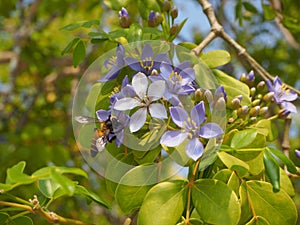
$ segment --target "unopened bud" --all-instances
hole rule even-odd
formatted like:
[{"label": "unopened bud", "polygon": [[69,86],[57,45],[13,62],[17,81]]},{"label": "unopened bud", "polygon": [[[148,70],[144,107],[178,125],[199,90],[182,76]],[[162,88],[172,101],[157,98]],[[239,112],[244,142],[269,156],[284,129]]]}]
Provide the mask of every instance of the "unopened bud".
[{"label": "unopened bud", "polygon": [[260,111],[260,106],[256,106],[252,108],[251,107],[249,114],[251,117],[257,117],[255,116],[259,115]]},{"label": "unopened bud", "polygon": [[267,102],[271,102],[272,101],[274,96],[274,92],[270,92],[268,93],[263,96],[263,100]]},{"label": "unopened bud", "polygon": [[240,107],[240,103],[241,103],[240,99],[236,97],[236,98],[233,99],[230,104],[230,108],[234,109],[238,109]]},{"label": "unopened bud", "polygon": [[254,73],[253,70],[251,70],[246,77],[247,79],[247,83],[251,88],[253,86],[255,79]]},{"label": "unopened bud", "polygon": [[260,105],[261,101],[260,99],[256,99],[252,102],[252,106],[256,106]]},{"label": "unopened bud", "polygon": [[247,78],[245,73],[243,73],[240,78],[240,82],[241,81],[245,83],[247,82]]},{"label": "unopened bud", "polygon": [[240,118],[244,119],[248,114],[249,110],[248,106],[242,106],[242,107],[238,109],[237,114]]},{"label": "unopened bud", "polygon": [[206,90],[204,93],[205,98],[207,101],[209,103],[213,101],[213,96],[211,91],[210,90]]},{"label": "unopened bud", "polygon": [[202,89],[198,88],[194,93],[195,97],[195,101],[198,102],[199,102],[204,99],[203,98],[204,93]]},{"label": "unopened bud", "polygon": [[172,18],[174,19],[178,17],[178,9],[175,5],[171,10],[171,12],[170,13]]},{"label": "unopened bud", "polygon": [[225,110],[226,108],[226,103],[224,97],[220,97],[215,104],[215,108],[213,108],[219,111]]},{"label": "unopened bud", "polygon": [[264,90],[265,86],[266,88],[266,83],[263,81],[259,82],[257,85],[257,89],[260,91]]},{"label": "unopened bud", "polygon": [[253,86],[250,90],[250,95],[253,96],[254,96],[256,92],[256,88],[254,87]]},{"label": "unopened bud", "polygon": [[163,9],[164,11],[169,12],[171,8],[171,4],[170,1],[166,0],[165,2],[164,0]]},{"label": "unopened bud", "polygon": [[250,120],[251,122],[255,122],[257,119],[257,117],[251,117]]},{"label": "unopened bud", "polygon": [[230,124],[234,122],[234,118],[232,117],[228,119],[228,124]]},{"label": "unopened bud", "polygon": [[156,22],[155,17],[156,13],[155,15],[154,11],[151,10],[148,17],[148,26],[151,27],[156,27]]},{"label": "unopened bud", "polygon": [[261,116],[265,116],[267,113],[269,109],[266,105],[264,108],[263,106],[260,110],[259,116],[260,115]]},{"label": "unopened bud", "polygon": [[179,27],[178,24],[174,24],[170,29],[170,34],[173,35],[177,34],[178,32]]},{"label": "unopened bud", "polygon": [[129,15],[127,10],[123,7],[122,8],[119,12],[119,23],[122,28],[128,28],[131,24],[130,16]]},{"label": "unopened bud", "polygon": [[162,23],[163,22],[163,18],[161,14],[158,12],[155,14],[155,17],[156,25],[158,25]]},{"label": "unopened bud", "polygon": [[262,99],[263,98],[262,94],[259,94],[255,97],[258,99]]}]

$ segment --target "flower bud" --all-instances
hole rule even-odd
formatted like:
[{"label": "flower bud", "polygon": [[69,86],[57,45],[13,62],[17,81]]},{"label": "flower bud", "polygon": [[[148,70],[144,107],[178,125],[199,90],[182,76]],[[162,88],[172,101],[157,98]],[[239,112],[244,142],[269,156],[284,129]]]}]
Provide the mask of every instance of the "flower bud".
[{"label": "flower bud", "polygon": [[198,101],[196,102],[203,100],[204,93],[202,89],[198,88],[194,93],[195,97],[195,101]]},{"label": "flower bud", "polygon": [[257,117],[255,116],[259,115],[260,111],[260,106],[256,106],[252,108],[251,107],[249,114],[251,117]]},{"label": "flower bud", "polygon": [[213,101],[213,96],[210,90],[207,90],[204,92],[205,100],[207,100],[208,104],[209,103]]},{"label": "flower bud", "polygon": [[228,124],[230,124],[234,122],[234,118],[232,117],[231,116],[228,120]]},{"label": "flower bud", "polygon": [[264,89],[266,86],[265,82],[263,81],[259,82],[257,85],[257,89],[260,91],[264,90]]},{"label": "flower bud", "polygon": [[151,27],[156,27],[156,25],[155,14],[153,10],[151,10],[148,17],[148,26]]},{"label": "flower bud", "polygon": [[163,18],[161,14],[158,12],[155,14],[155,17],[156,25],[158,25],[162,23],[163,22]]},{"label": "flower bud", "polygon": [[270,92],[268,93],[263,96],[263,100],[267,102],[271,102],[272,101],[274,96],[274,92]]},{"label": "flower bud", "polygon": [[259,94],[255,97],[258,99],[262,99],[263,98],[262,94]]},{"label": "flower bud", "polygon": [[255,78],[253,70],[251,70],[246,77],[247,77],[247,80],[250,85],[252,82],[252,86],[253,85]]},{"label": "flower bud", "polygon": [[250,90],[250,95],[253,96],[254,96],[256,92],[256,88],[254,87],[253,86]]},{"label": "flower bud", "polygon": [[261,116],[265,116],[267,113],[269,109],[266,105],[264,108],[263,106],[260,110],[259,116],[260,115]]},{"label": "flower bud", "polygon": [[260,105],[261,101],[260,99],[254,99],[256,100],[252,101],[252,106],[256,106]]},{"label": "flower bud", "polygon": [[122,8],[119,12],[119,23],[122,28],[128,28],[131,24],[130,16],[129,15],[127,10],[123,7]]},{"label": "flower bud", "polygon": [[247,81],[247,78],[245,73],[243,73],[240,78],[240,81],[244,83],[248,82]]},{"label": "flower bud", "polygon": [[174,19],[178,17],[178,9],[175,5],[171,10],[171,12],[170,13],[172,18]]},{"label": "flower bud", "polygon": [[164,0],[163,9],[164,11],[169,12],[171,8],[171,4],[170,1],[166,0],[165,2]]},{"label": "flower bud", "polygon": [[173,35],[177,34],[178,32],[179,27],[178,24],[174,24],[170,29],[170,34]]},{"label": "flower bud", "polygon": [[230,104],[230,108],[234,109],[238,109],[240,107],[240,103],[241,103],[240,99],[236,97],[236,98],[233,99]]},{"label": "flower bud", "polygon": [[224,97],[220,97],[215,104],[214,110],[215,108],[217,111],[221,111],[226,109],[226,103]]},{"label": "flower bud", "polygon": [[257,117],[251,117],[250,120],[251,122],[255,122],[257,119]]},{"label": "flower bud", "polygon": [[237,114],[240,118],[245,119],[245,118],[248,114],[249,110],[248,106],[242,106],[242,107],[238,109]]}]

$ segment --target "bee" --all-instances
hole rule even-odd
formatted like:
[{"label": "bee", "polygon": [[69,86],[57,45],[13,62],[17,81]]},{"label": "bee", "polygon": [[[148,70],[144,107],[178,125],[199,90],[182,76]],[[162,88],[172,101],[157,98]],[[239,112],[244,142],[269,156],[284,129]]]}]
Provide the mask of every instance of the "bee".
[{"label": "bee", "polygon": [[100,129],[98,128],[94,128],[94,135],[91,142],[91,148],[90,146],[91,156],[95,157],[98,153],[103,151],[105,147],[108,142],[112,142],[116,137],[113,131],[113,126],[110,117],[110,115],[106,121],[101,121],[101,122],[91,117],[83,116],[76,116],[75,119],[78,122],[82,124],[100,123]]}]

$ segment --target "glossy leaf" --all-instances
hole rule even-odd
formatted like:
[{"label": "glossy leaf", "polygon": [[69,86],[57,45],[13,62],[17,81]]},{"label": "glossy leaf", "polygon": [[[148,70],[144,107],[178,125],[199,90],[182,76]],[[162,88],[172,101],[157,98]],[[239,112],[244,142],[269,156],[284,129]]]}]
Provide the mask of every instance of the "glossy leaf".
[{"label": "glossy leaf", "polygon": [[277,138],[278,134],[278,130],[277,129],[272,122],[272,121],[265,119],[263,119],[259,121],[252,127],[255,127],[257,130],[257,132],[265,136],[266,136],[267,140],[269,141],[273,141]]},{"label": "glossy leaf", "polygon": [[215,68],[226,64],[230,62],[231,58],[229,53],[227,51],[223,50],[214,50],[209,52],[208,52],[201,55],[201,59],[206,63],[209,68]]},{"label": "glossy leaf", "polygon": [[275,193],[272,189],[272,185],[266,182],[258,181],[246,181],[246,187],[247,194],[250,199],[252,207],[257,216],[264,217],[270,224],[274,224],[289,225],[296,224],[297,218],[297,212],[295,204],[285,191],[281,190]]},{"label": "glossy leaf", "polygon": [[75,190],[75,195],[80,195],[85,197],[105,207],[109,209],[110,208],[107,202],[103,200],[100,196],[95,193],[88,190],[84,187],[80,185],[76,185]]},{"label": "glossy leaf", "polygon": [[268,176],[270,180],[272,185],[273,185],[274,191],[279,191],[280,189],[280,176],[279,165],[275,158],[273,157],[269,151],[269,150],[266,149],[264,152],[264,162],[266,173]]},{"label": "glossy leaf", "polygon": [[276,149],[269,147],[266,148],[279,159],[286,165],[289,172],[293,174],[296,174],[297,173],[297,169],[294,163],[282,152]]},{"label": "glossy leaf", "polygon": [[228,225],[233,225],[238,224],[241,212],[240,205],[237,197],[231,188],[222,182],[217,180],[209,179],[204,179],[195,181],[192,191],[192,197],[193,203],[196,209],[200,216],[205,222],[209,224]]},{"label": "glossy leaf", "polygon": [[10,190],[13,189],[13,185],[9,184],[6,184],[0,183],[0,192],[5,192]]},{"label": "glossy leaf", "polygon": [[220,160],[224,163],[226,167],[230,169],[232,171],[236,171],[240,177],[244,177],[247,173],[249,171],[249,167],[248,164],[247,164],[241,160],[225,152],[218,152],[218,156]]},{"label": "glossy leaf", "polygon": [[183,47],[189,50],[191,50],[195,48],[196,47],[198,46],[194,43],[188,42],[182,42],[178,44],[178,45]]},{"label": "glossy leaf", "polygon": [[239,224],[244,224],[252,218],[252,212],[250,207],[249,198],[248,198],[246,182],[244,181],[243,181],[240,187],[239,191],[239,195],[240,199],[239,199],[241,207],[241,215],[240,219]]},{"label": "glossy leaf", "polygon": [[227,102],[230,103],[234,97],[241,95],[242,97],[241,104],[244,105],[249,105],[251,101],[250,100],[249,95],[250,97],[250,92],[248,86],[235,78],[219,70],[215,69],[214,68],[213,72],[216,78],[219,83],[219,85],[223,85],[226,91],[228,100]]},{"label": "glossy leaf", "polygon": [[286,171],[281,168],[280,169],[280,188],[284,190],[289,196],[294,196],[295,194],[295,190],[292,182],[288,175],[287,175]]},{"label": "glossy leaf", "polygon": [[22,161],[12,167],[7,169],[6,185],[7,184],[13,184],[17,183],[22,184],[28,184],[32,183],[36,181],[36,179],[28,175],[23,173],[24,169],[25,169],[26,163],[25,161]]},{"label": "glossy leaf", "polygon": [[187,181],[179,180],[172,180],[174,181],[164,182],[160,183],[151,188],[144,200],[139,213],[138,218],[138,224],[143,225],[169,225],[174,224],[178,221],[182,214],[186,206],[187,196]]},{"label": "glossy leaf", "polygon": [[19,216],[21,217],[16,217],[16,218],[8,222],[7,225],[33,225],[33,221],[31,220],[32,219],[26,216]]},{"label": "glossy leaf", "polygon": [[79,40],[74,49],[73,56],[73,63],[74,67],[77,67],[81,61],[85,58],[85,54],[86,54],[84,42],[81,40]]},{"label": "glossy leaf", "polygon": [[264,217],[260,216],[255,216],[257,217],[253,217],[246,225],[271,225]]},{"label": "glossy leaf", "polygon": [[51,178],[60,185],[63,191],[66,192],[67,195],[72,196],[74,193],[75,189],[75,185],[72,180],[65,176],[60,174],[59,172],[54,169],[53,168],[50,172]]},{"label": "glossy leaf", "polygon": [[255,139],[257,134],[257,131],[254,129],[249,129],[241,131],[240,131],[234,134],[234,135],[231,142],[231,147],[237,149],[243,148],[247,146],[252,143]]},{"label": "glossy leaf", "polygon": [[51,198],[55,195],[54,194],[60,186],[58,183],[54,182],[50,179],[42,179],[38,181],[38,187],[42,194],[48,198]]},{"label": "glossy leaf", "polygon": [[5,223],[9,217],[10,216],[6,213],[0,212],[0,223],[1,225],[4,224],[5,224]]}]

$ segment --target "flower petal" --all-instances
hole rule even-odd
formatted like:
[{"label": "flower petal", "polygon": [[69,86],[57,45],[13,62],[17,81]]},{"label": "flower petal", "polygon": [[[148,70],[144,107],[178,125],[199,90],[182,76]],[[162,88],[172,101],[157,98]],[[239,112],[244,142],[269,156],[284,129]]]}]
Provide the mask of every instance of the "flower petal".
[{"label": "flower petal", "polygon": [[112,80],[116,78],[120,71],[120,68],[116,67],[118,66],[113,66],[103,77],[99,79],[99,82],[106,82]]},{"label": "flower petal", "polygon": [[126,63],[129,67],[135,71],[139,72],[143,70],[143,69],[140,64],[140,62],[136,59],[131,57],[127,57],[124,59]]},{"label": "flower petal", "polygon": [[297,109],[295,105],[289,102],[288,102],[285,101],[281,103],[282,107],[286,110],[293,113],[297,113]]},{"label": "flower petal", "polygon": [[153,68],[157,70],[160,69],[160,66],[162,62],[164,62],[170,64],[171,64],[171,63],[166,53],[161,53],[163,54],[159,54],[155,57],[154,62],[154,64]]},{"label": "flower petal", "polygon": [[285,90],[281,97],[280,98],[281,101],[293,101],[297,99],[298,97],[298,95],[294,92],[290,90]]},{"label": "flower petal", "polygon": [[161,138],[160,143],[161,144],[165,145],[169,147],[174,147],[179,145],[188,137],[188,133],[183,132],[179,131],[175,131],[171,130],[173,131],[166,131]]},{"label": "flower petal", "polygon": [[142,60],[148,59],[147,60],[153,59],[153,51],[150,45],[148,44],[146,45],[145,45],[142,51]]},{"label": "flower petal", "polygon": [[205,120],[205,108],[204,103],[202,100],[201,102],[194,106],[191,111],[191,119],[195,122],[196,122],[197,127],[199,127],[201,123],[202,124]]},{"label": "flower petal", "polygon": [[96,110],[96,115],[99,121],[102,122],[108,120],[109,116],[111,115],[111,111],[109,110],[105,111],[107,110],[98,110],[97,112]]},{"label": "flower petal", "polygon": [[131,132],[135,132],[139,130],[145,124],[147,115],[147,109],[145,108],[141,108],[138,110],[131,116],[130,121],[129,128]]},{"label": "flower petal", "polygon": [[182,77],[182,85],[185,85],[191,82],[195,79],[195,73],[194,69],[190,68],[187,68],[185,69],[180,72],[180,76]]},{"label": "flower petal", "polygon": [[200,136],[207,139],[212,138],[214,138],[223,134],[224,133],[222,129],[218,124],[214,123],[208,123],[206,124],[200,128],[199,132],[199,136]]},{"label": "flower petal", "polygon": [[183,123],[188,120],[188,116],[187,112],[182,108],[177,106],[175,107],[171,107],[169,108],[170,112],[170,114],[174,123],[178,126],[182,128],[183,127]]},{"label": "flower petal", "polygon": [[148,79],[145,74],[144,74],[140,72],[133,77],[132,81],[132,85],[136,93],[139,97],[141,99],[143,99],[146,95],[146,94],[148,87]]},{"label": "flower petal", "polygon": [[163,80],[159,80],[157,81],[156,81],[150,84],[149,87],[148,92],[148,96],[151,101],[151,102],[159,99],[162,97],[165,91],[165,81]]},{"label": "flower petal", "polygon": [[195,161],[199,159],[202,156],[204,147],[203,146],[203,145],[199,140],[198,138],[194,137],[187,143],[186,147],[186,151],[187,155]]},{"label": "flower petal", "polygon": [[162,104],[158,103],[154,103],[149,106],[150,115],[155,118],[162,119],[167,119],[168,117],[167,118],[167,113],[165,108]]},{"label": "flower petal", "polygon": [[160,66],[161,75],[165,80],[169,80],[171,74],[174,73],[172,68],[170,64],[163,62],[162,62]]},{"label": "flower petal", "polygon": [[126,97],[116,101],[113,107],[116,110],[122,110],[120,111],[128,110],[132,109],[138,106],[140,106],[143,104],[137,99],[129,97]]}]

